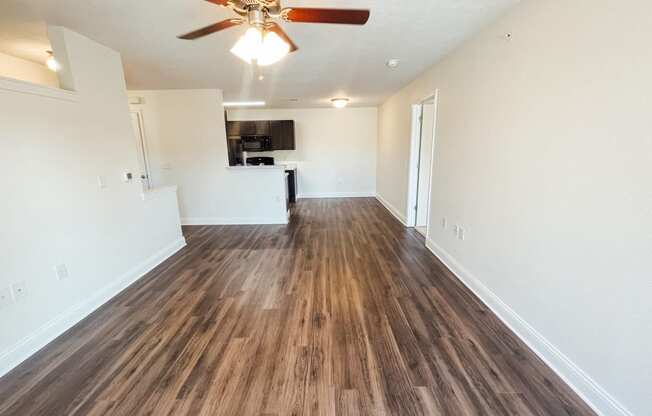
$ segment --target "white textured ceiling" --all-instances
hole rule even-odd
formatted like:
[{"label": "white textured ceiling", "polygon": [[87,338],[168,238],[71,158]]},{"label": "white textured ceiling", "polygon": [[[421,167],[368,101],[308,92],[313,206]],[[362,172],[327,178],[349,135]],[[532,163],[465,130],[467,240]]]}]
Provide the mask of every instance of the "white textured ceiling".
[{"label": "white textured ceiling", "polygon": [[[0,0],[0,51],[35,61],[44,61],[47,47],[46,23],[65,26],[122,53],[128,86],[132,89],[164,89],[221,88],[227,100],[262,99],[274,106],[320,106],[329,104],[329,99],[335,96],[350,97],[353,105],[377,105],[433,64],[446,53],[519,0],[284,0],[283,6],[302,6],[371,9],[371,17],[367,26],[285,23],[281,24],[300,49],[275,65],[264,69],[265,80],[258,81],[251,67],[230,54],[229,50],[245,29],[238,27],[195,41],[178,40],[176,36],[234,15],[230,11],[202,0]],[[384,63],[391,58],[401,59],[398,69],[388,69]],[[287,102],[298,97],[299,103]]]}]

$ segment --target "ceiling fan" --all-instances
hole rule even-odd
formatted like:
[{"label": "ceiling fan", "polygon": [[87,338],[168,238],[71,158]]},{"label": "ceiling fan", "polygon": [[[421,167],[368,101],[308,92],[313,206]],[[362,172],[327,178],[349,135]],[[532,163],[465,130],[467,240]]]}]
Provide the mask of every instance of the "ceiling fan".
[{"label": "ceiling fan", "polygon": [[281,7],[281,0],[205,0],[211,3],[231,9],[241,17],[227,19],[183,35],[178,39],[193,40],[239,25],[247,23],[250,27],[246,33],[230,51],[249,63],[255,62],[259,65],[268,65],[278,61],[288,53],[296,51],[298,48],[281,27],[274,19],[281,19],[288,22],[309,23],[320,23],[362,25],[366,24],[370,15],[370,10],[347,9],[306,8]]}]

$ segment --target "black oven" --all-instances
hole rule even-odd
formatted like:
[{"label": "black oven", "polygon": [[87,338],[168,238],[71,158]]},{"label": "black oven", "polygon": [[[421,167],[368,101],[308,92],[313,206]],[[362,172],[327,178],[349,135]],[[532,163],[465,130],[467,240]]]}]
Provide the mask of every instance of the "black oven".
[{"label": "black oven", "polygon": [[246,152],[257,152],[272,151],[272,144],[271,137],[265,136],[246,136],[241,138],[242,146],[242,150]]}]

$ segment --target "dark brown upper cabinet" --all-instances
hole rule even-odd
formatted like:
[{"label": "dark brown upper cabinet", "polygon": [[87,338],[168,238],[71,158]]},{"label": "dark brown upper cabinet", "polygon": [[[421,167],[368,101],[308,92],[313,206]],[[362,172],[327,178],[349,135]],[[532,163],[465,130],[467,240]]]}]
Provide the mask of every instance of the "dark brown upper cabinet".
[{"label": "dark brown upper cabinet", "polygon": [[273,150],[296,150],[294,122],[293,120],[275,120],[270,122],[271,128],[272,146]]},{"label": "dark brown upper cabinet", "polygon": [[255,136],[271,136],[270,127],[270,121],[227,121],[227,136],[232,137]]},{"label": "dark brown upper cabinet", "polygon": [[226,126],[228,139],[238,139],[244,136],[267,136],[272,138],[272,150],[296,150],[294,120],[274,120],[272,121],[227,121]]}]

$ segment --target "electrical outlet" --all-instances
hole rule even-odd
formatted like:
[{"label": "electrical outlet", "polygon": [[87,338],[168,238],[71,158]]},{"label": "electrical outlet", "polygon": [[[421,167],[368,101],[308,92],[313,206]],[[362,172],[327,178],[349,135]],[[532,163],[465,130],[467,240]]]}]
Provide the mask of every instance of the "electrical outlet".
[{"label": "electrical outlet", "polygon": [[13,300],[12,299],[11,292],[9,288],[5,288],[0,290],[0,310],[5,309],[3,308],[7,307],[11,304]]},{"label": "electrical outlet", "polygon": [[466,240],[465,239],[465,229],[463,227],[459,227],[458,230],[458,239],[462,241]]},{"label": "electrical outlet", "polygon": [[441,226],[443,230],[446,230],[448,225],[448,222],[446,217],[443,217],[441,222]]},{"label": "electrical outlet", "polygon": [[27,295],[27,289],[25,281],[21,282],[15,283],[11,285],[11,289],[13,296],[14,301],[19,301],[26,297]]},{"label": "electrical outlet", "polygon": [[65,264],[62,264],[55,266],[54,270],[58,280],[64,280],[68,278],[69,276],[68,270],[66,265]]}]

